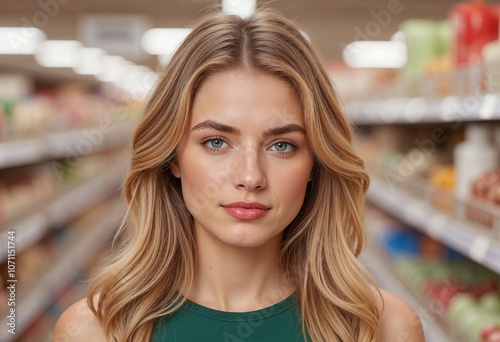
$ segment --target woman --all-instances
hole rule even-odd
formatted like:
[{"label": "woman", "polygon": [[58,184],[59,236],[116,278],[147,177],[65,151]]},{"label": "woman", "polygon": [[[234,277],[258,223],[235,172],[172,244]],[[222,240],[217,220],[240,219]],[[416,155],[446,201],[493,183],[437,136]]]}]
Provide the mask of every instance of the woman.
[{"label": "woman", "polygon": [[419,318],[402,300],[371,285],[370,278],[357,259],[364,245],[362,222],[364,195],[369,183],[363,164],[351,147],[352,131],[344,116],[328,76],[317,54],[293,23],[270,10],[260,10],[247,19],[217,13],[207,16],[197,24],[166,67],[147,104],[144,115],[134,135],[131,168],[124,187],[129,206],[124,225],[117,233],[111,258],[92,278],[87,298],[68,308],[57,323],[53,341],[69,336],[71,341],[351,341],[424,341]]}]

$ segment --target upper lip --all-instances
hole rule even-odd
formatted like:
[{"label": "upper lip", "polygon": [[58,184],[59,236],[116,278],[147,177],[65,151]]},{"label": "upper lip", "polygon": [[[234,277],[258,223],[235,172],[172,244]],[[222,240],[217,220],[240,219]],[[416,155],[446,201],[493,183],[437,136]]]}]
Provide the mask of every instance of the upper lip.
[{"label": "upper lip", "polygon": [[271,208],[259,202],[248,202],[240,201],[238,202],[231,203],[229,204],[223,205],[223,207],[236,207],[248,209],[260,209],[267,210]]}]

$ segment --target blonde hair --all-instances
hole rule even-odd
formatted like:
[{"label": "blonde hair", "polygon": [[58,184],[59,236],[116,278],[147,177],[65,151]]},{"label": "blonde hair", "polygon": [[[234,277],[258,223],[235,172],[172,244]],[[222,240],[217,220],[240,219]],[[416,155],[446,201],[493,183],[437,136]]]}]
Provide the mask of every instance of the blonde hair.
[{"label": "blonde hair", "polygon": [[[308,142],[315,159],[312,179],[299,214],[285,230],[280,261],[296,289],[295,293],[300,307],[304,333],[314,341],[364,342],[377,340],[379,328],[379,314],[369,275],[357,260],[365,241],[362,223],[364,196],[370,182],[361,159],[353,152],[351,127],[344,116],[328,75],[318,55],[293,23],[271,9],[262,9],[245,19],[235,16],[216,13],[206,16],[196,25],[165,68],[146,106],[144,115],[134,134],[130,170],[124,186],[128,209],[124,222],[115,236],[111,258],[92,276],[87,299],[88,305],[100,322],[109,341],[150,341],[155,319],[173,312],[184,303],[183,293],[189,293],[195,268],[195,244],[192,229],[193,220],[184,203],[179,181],[171,173],[170,166],[175,157],[176,149],[188,127],[190,110],[196,93],[206,78],[220,71],[236,68],[262,72],[277,76],[289,83],[295,91],[302,105]],[[99,294],[98,303],[91,299]]]}]

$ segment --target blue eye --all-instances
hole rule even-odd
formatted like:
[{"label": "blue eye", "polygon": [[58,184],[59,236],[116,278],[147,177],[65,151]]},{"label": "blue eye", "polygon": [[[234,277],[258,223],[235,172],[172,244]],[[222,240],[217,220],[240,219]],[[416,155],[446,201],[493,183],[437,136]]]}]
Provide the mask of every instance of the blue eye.
[{"label": "blue eye", "polygon": [[212,137],[214,138],[210,138],[204,141],[202,144],[211,151],[217,151],[221,149],[221,148],[225,148],[227,144],[225,140],[221,138],[217,137]]},{"label": "blue eye", "polygon": [[217,149],[222,148],[222,147],[224,143],[222,140],[218,139],[213,139],[209,141],[211,147],[215,149]]},{"label": "blue eye", "polygon": [[293,152],[296,148],[296,146],[289,142],[283,141],[279,141],[275,143],[272,146],[276,152],[278,152],[282,154],[284,154]]}]

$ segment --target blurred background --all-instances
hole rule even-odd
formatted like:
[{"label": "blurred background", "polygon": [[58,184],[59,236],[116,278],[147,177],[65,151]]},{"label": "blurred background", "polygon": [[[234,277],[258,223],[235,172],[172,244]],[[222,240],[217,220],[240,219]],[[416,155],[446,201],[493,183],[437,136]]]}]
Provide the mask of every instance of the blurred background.
[{"label": "blurred background", "polygon": [[[355,148],[364,159],[372,180],[367,196],[365,224],[369,243],[361,259],[380,285],[404,298],[418,312],[423,324],[428,342],[500,342],[500,81],[499,2],[410,0],[275,0],[269,4],[300,24],[304,33],[321,53],[356,131]],[[134,1],[130,0],[20,0],[0,2],[0,283],[0,310],[1,314],[0,341],[50,341],[55,322],[64,309],[85,295],[89,271],[105,253],[125,211],[120,188],[127,169],[131,133],[148,93],[158,74],[189,30],[188,26],[212,5],[222,5],[225,12],[246,16],[254,10],[256,2],[248,0],[215,1],[207,0]],[[15,319],[15,335],[9,332]],[[15,307],[15,318],[9,316]]]}]

